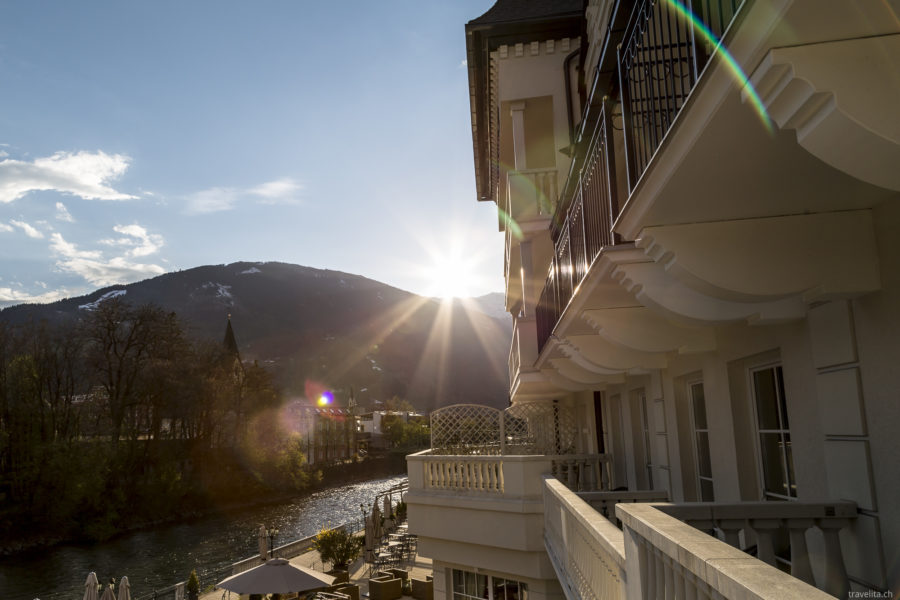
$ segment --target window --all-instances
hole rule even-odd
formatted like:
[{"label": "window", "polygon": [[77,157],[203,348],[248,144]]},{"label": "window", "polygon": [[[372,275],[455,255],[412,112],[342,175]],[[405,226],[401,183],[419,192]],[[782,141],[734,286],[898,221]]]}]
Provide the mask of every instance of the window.
[{"label": "window", "polygon": [[763,495],[765,499],[778,500],[792,499],[798,497],[792,459],[790,433],[786,408],[782,368],[779,364],[751,371],[752,389],[756,407],[757,426]]},{"label": "window", "polygon": [[701,502],[714,502],[714,496],[710,454],[709,431],[706,412],[704,390],[702,382],[694,382],[689,384],[689,391],[695,460],[695,464],[698,478],[699,498]]},{"label": "window", "polygon": [[516,581],[494,576],[480,574],[453,569],[453,600],[528,600],[527,584]]}]

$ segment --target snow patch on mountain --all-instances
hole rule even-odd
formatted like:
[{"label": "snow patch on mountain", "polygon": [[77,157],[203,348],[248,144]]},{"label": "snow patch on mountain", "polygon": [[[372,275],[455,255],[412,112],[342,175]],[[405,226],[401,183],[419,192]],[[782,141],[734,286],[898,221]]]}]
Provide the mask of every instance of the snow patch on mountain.
[{"label": "snow patch on mountain", "polygon": [[127,290],[112,290],[112,291],[105,293],[96,300],[92,302],[81,305],[77,308],[81,310],[91,311],[96,310],[103,301],[120,296],[124,296],[127,292]]}]

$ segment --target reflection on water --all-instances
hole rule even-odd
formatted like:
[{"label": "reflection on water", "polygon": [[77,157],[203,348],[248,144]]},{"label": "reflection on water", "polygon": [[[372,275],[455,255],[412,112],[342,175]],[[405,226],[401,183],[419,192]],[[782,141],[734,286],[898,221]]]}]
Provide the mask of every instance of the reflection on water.
[{"label": "reflection on water", "polygon": [[211,583],[213,575],[232,563],[258,553],[257,532],[260,524],[279,529],[277,546],[315,533],[325,525],[333,526],[361,518],[360,504],[365,503],[369,510],[376,494],[404,479],[399,476],[328,489],[282,504],[265,506],[202,518],[190,523],[166,526],[151,530],[136,532],[111,541],[89,545],[65,545],[0,559],[0,596],[5,600],[80,600],[84,594],[83,585],[88,573],[94,570],[102,583],[128,575],[133,598],[187,579],[192,568],[197,568],[203,587]]}]

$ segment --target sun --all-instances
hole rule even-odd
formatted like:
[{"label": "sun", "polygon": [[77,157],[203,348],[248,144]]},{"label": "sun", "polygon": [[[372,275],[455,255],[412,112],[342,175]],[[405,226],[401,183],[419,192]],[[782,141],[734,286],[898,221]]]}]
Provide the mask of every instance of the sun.
[{"label": "sun", "polygon": [[432,257],[432,265],[427,270],[428,288],[426,294],[433,297],[448,298],[464,298],[472,295],[472,283],[474,278],[476,265],[472,259],[465,256],[455,248],[445,253],[435,253]]}]

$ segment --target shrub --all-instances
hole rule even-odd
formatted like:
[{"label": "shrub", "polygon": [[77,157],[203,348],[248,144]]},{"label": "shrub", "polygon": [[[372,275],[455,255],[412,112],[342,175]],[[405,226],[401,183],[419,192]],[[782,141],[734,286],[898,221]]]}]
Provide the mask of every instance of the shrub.
[{"label": "shrub", "polygon": [[186,584],[186,588],[187,596],[189,600],[195,600],[199,597],[200,585],[198,577],[195,569],[191,571],[191,572]]},{"label": "shrub", "polygon": [[364,542],[360,537],[352,535],[342,529],[322,529],[313,541],[313,547],[319,554],[322,562],[331,562],[334,568],[344,569],[359,556]]}]

